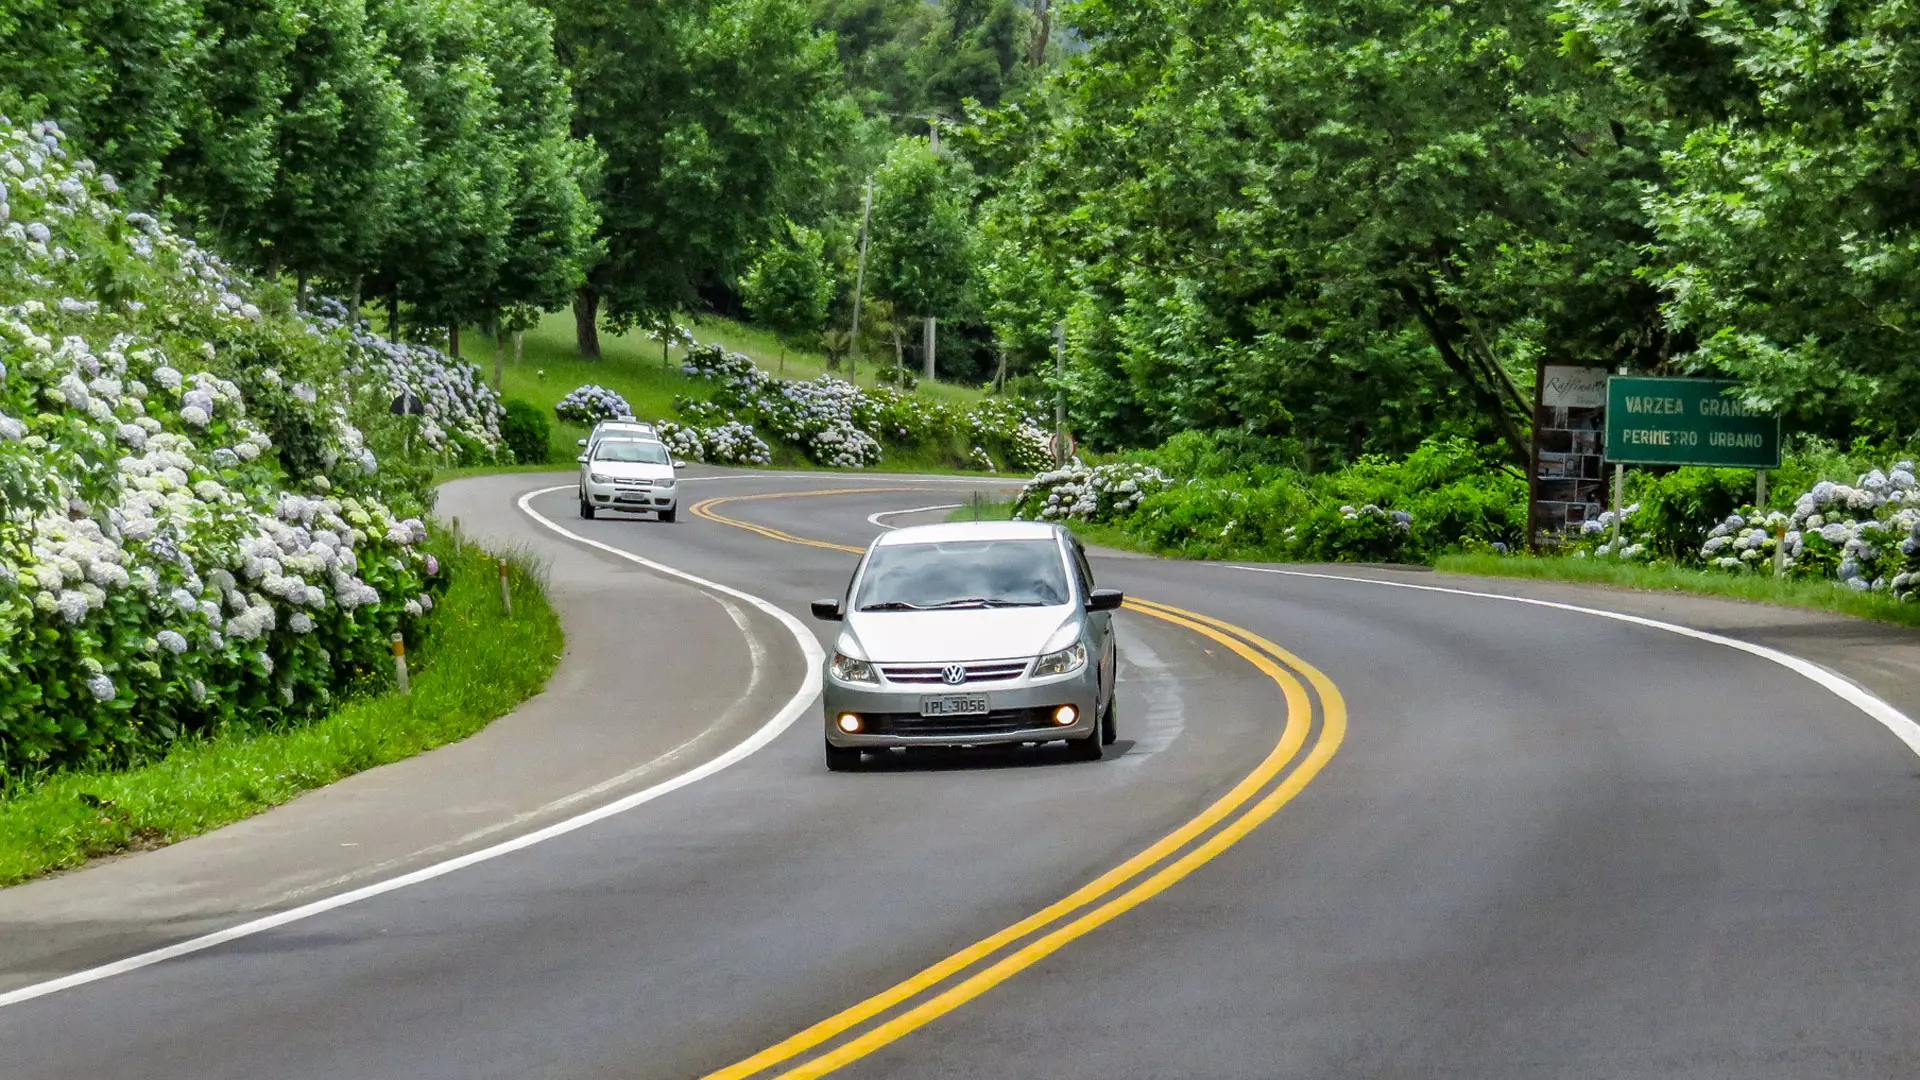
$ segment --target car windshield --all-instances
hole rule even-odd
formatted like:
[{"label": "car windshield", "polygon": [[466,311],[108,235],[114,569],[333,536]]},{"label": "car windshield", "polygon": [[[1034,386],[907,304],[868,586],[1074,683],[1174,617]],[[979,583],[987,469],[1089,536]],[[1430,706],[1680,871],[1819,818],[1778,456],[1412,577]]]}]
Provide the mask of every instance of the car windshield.
[{"label": "car windshield", "polygon": [[855,606],[860,611],[914,610],[1059,605],[1069,602],[1069,586],[1057,542],[1050,539],[998,540],[891,545],[877,547],[869,557]]},{"label": "car windshield", "polygon": [[596,460],[630,463],[659,464],[669,464],[669,458],[663,443],[633,440],[604,440],[596,446],[594,456]]}]

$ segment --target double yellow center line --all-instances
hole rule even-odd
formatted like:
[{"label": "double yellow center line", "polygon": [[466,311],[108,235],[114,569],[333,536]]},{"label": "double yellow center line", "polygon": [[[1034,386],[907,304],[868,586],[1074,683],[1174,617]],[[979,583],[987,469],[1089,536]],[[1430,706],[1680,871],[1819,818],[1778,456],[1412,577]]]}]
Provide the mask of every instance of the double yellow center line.
[{"label": "double yellow center line", "polygon": [[[1273,750],[1225,795],[1158,841],[1057,902],[933,964],[910,977],[758,1053],[708,1075],[704,1080],[745,1080],[783,1065],[782,1078],[821,1077],[919,1029],[1166,889],[1239,841],[1298,794],[1336,752],[1346,731],[1346,705],[1334,683],[1311,665],[1254,632],[1198,613],[1132,597],[1125,608],[1182,627],[1222,645],[1272,679],[1281,692],[1286,719]],[[865,549],[805,538],[721,515],[714,508],[735,501],[906,490],[897,488],[862,488],[733,496],[706,500],[692,508],[694,515],[781,541],[859,553]]]}]

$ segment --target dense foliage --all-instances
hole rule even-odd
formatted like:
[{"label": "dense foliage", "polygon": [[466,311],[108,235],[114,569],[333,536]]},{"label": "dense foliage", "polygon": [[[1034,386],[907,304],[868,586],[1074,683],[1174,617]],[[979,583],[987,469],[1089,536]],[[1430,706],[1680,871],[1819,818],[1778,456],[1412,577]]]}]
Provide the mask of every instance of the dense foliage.
[{"label": "dense foliage", "polygon": [[[432,441],[438,461],[490,461],[498,456],[498,403],[471,372],[430,349],[388,347],[329,320],[304,318],[207,251],[115,203],[112,182],[89,162],[71,158],[55,125],[0,129],[0,497],[0,771],[125,762],[199,731],[300,720],[322,712],[338,691],[384,663],[389,634],[411,631],[445,578],[423,550],[429,457],[410,463],[395,452],[402,440]],[[393,417],[388,407],[403,385],[422,400],[426,416]]]}]

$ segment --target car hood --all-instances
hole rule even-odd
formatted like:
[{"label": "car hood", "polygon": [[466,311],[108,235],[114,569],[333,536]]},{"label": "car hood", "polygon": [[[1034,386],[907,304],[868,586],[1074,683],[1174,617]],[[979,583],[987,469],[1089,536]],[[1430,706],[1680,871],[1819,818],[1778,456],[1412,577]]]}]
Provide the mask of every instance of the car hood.
[{"label": "car hood", "polygon": [[666,464],[654,464],[611,461],[591,461],[587,467],[590,472],[621,479],[643,479],[654,480],[671,479],[674,475],[673,466]]},{"label": "car hood", "polygon": [[1071,605],[1030,608],[969,609],[921,612],[853,612],[846,615],[845,626],[871,661],[878,663],[942,663],[1030,657],[1039,654],[1057,630],[1078,614]]}]

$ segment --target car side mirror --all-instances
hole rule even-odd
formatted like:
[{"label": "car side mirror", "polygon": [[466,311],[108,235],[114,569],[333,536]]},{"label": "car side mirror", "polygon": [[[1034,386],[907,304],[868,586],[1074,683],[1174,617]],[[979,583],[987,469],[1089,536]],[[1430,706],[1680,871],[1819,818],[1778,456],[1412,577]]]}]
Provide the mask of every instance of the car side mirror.
[{"label": "car side mirror", "polygon": [[576,457],[576,461],[579,463],[587,463],[589,459],[586,455],[581,455]]},{"label": "car side mirror", "polygon": [[1087,610],[1097,612],[1117,610],[1122,607],[1125,597],[1123,591],[1111,589],[1095,589],[1090,592],[1086,605]]},{"label": "car side mirror", "polygon": [[577,440],[576,446],[584,447],[588,445],[588,440],[585,438],[581,438]]},{"label": "car side mirror", "polygon": [[844,621],[844,617],[839,599],[822,599],[811,602],[811,613],[814,618],[821,621],[834,622]]},{"label": "car side mirror", "polygon": [[683,469],[689,466],[686,461],[677,459],[672,462],[672,467],[676,469]]}]

